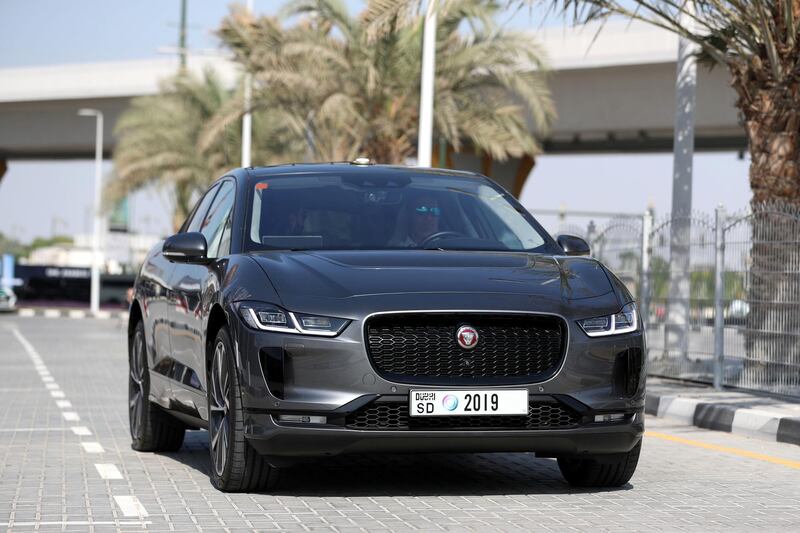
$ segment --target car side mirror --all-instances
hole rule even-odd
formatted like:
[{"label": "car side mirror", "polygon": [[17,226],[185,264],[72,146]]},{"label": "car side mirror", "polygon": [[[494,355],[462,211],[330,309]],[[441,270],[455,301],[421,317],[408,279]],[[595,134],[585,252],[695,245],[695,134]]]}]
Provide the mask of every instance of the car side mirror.
[{"label": "car side mirror", "polygon": [[190,232],[186,233],[179,233],[167,238],[164,243],[162,249],[162,253],[165,258],[173,262],[196,263],[201,263],[207,261],[207,244],[204,234],[197,232]]},{"label": "car side mirror", "polygon": [[584,239],[573,235],[559,235],[556,240],[559,245],[564,251],[567,256],[586,256],[590,255],[590,247]]}]

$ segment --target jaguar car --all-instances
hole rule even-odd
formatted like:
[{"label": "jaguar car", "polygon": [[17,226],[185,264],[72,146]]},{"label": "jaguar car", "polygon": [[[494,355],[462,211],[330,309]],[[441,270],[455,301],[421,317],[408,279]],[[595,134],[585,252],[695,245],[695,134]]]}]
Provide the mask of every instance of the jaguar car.
[{"label": "jaguar car", "polygon": [[451,170],[355,163],[286,165],[232,170],[216,181],[199,200],[178,233],[157,244],[146,257],[135,282],[129,322],[129,418],[133,449],[143,451],[178,451],[187,429],[208,429],[211,483],[222,491],[269,490],[292,464],[342,454],[524,452],[555,460],[567,483],[578,486],[619,486],[627,483],[636,469],[644,428],[644,333],[635,303],[626,286],[590,254],[586,241],[574,236],[552,237],[514,197],[484,175]]}]

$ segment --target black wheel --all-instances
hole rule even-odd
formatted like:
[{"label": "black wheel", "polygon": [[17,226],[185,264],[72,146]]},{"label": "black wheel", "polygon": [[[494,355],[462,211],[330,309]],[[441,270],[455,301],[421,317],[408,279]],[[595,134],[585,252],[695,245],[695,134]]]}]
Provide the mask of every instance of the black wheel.
[{"label": "black wheel", "polygon": [[246,441],[244,434],[244,420],[240,389],[234,364],[232,345],[227,329],[222,327],[214,342],[208,380],[208,402],[211,467],[211,481],[216,488],[225,492],[265,490],[274,487],[278,478],[278,470],[266,462]]},{"label": "black wheel", "polygon": [[139,321],[129,342],[129,422],[132,441],[132,449],[140,451],[177,451],[182,445],[185,432],[185,425],[172,417],[153,404],[149,401],[150,383],[143,321]]},{"label": "black wheel", "polygon": [[618,487],[627,483],[636,470],[641,449],[641,440],[630,452],[609,458],[558,458],[558,464],[563,476],[571,485],[581,487]]}]

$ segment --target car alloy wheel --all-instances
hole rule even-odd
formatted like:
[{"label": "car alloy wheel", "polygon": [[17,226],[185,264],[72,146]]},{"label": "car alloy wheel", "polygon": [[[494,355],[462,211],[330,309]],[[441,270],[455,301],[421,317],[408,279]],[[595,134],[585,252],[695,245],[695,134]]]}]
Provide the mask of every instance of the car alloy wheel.
[{"label": "car alloy wheel", "polygon": [[142,434],[142,427],[148,400],[145,388],[145,374],[146,368],[143,332],[137,328],[133,341],[129,375],[129,419],[131,435],[135,438]]},{"label": "car alloy wheel", "polygon": [[230,379],[225,344],[219,340],[215,348],[211,372],[211,393],[209,409],[211,438],[211,453],[216,473],[221,477],[224,472],[229,451],[231,428],[230,399]]}]

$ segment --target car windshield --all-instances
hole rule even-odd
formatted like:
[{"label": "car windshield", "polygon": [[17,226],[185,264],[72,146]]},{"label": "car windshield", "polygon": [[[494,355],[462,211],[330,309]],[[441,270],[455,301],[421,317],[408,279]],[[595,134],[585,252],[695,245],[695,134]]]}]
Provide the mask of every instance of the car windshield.
[{"label": "car windshield", "polygon": [[515,251],[543,252],[553,245],[533,218],[506,193],[485,179],[450,175],[386,173],[367,174],[363,171],[351,174],[298,174],[264,178],[255,183],[248,232],[249,250],[322,250],[326,249],[347,250],[421,249]]}]

